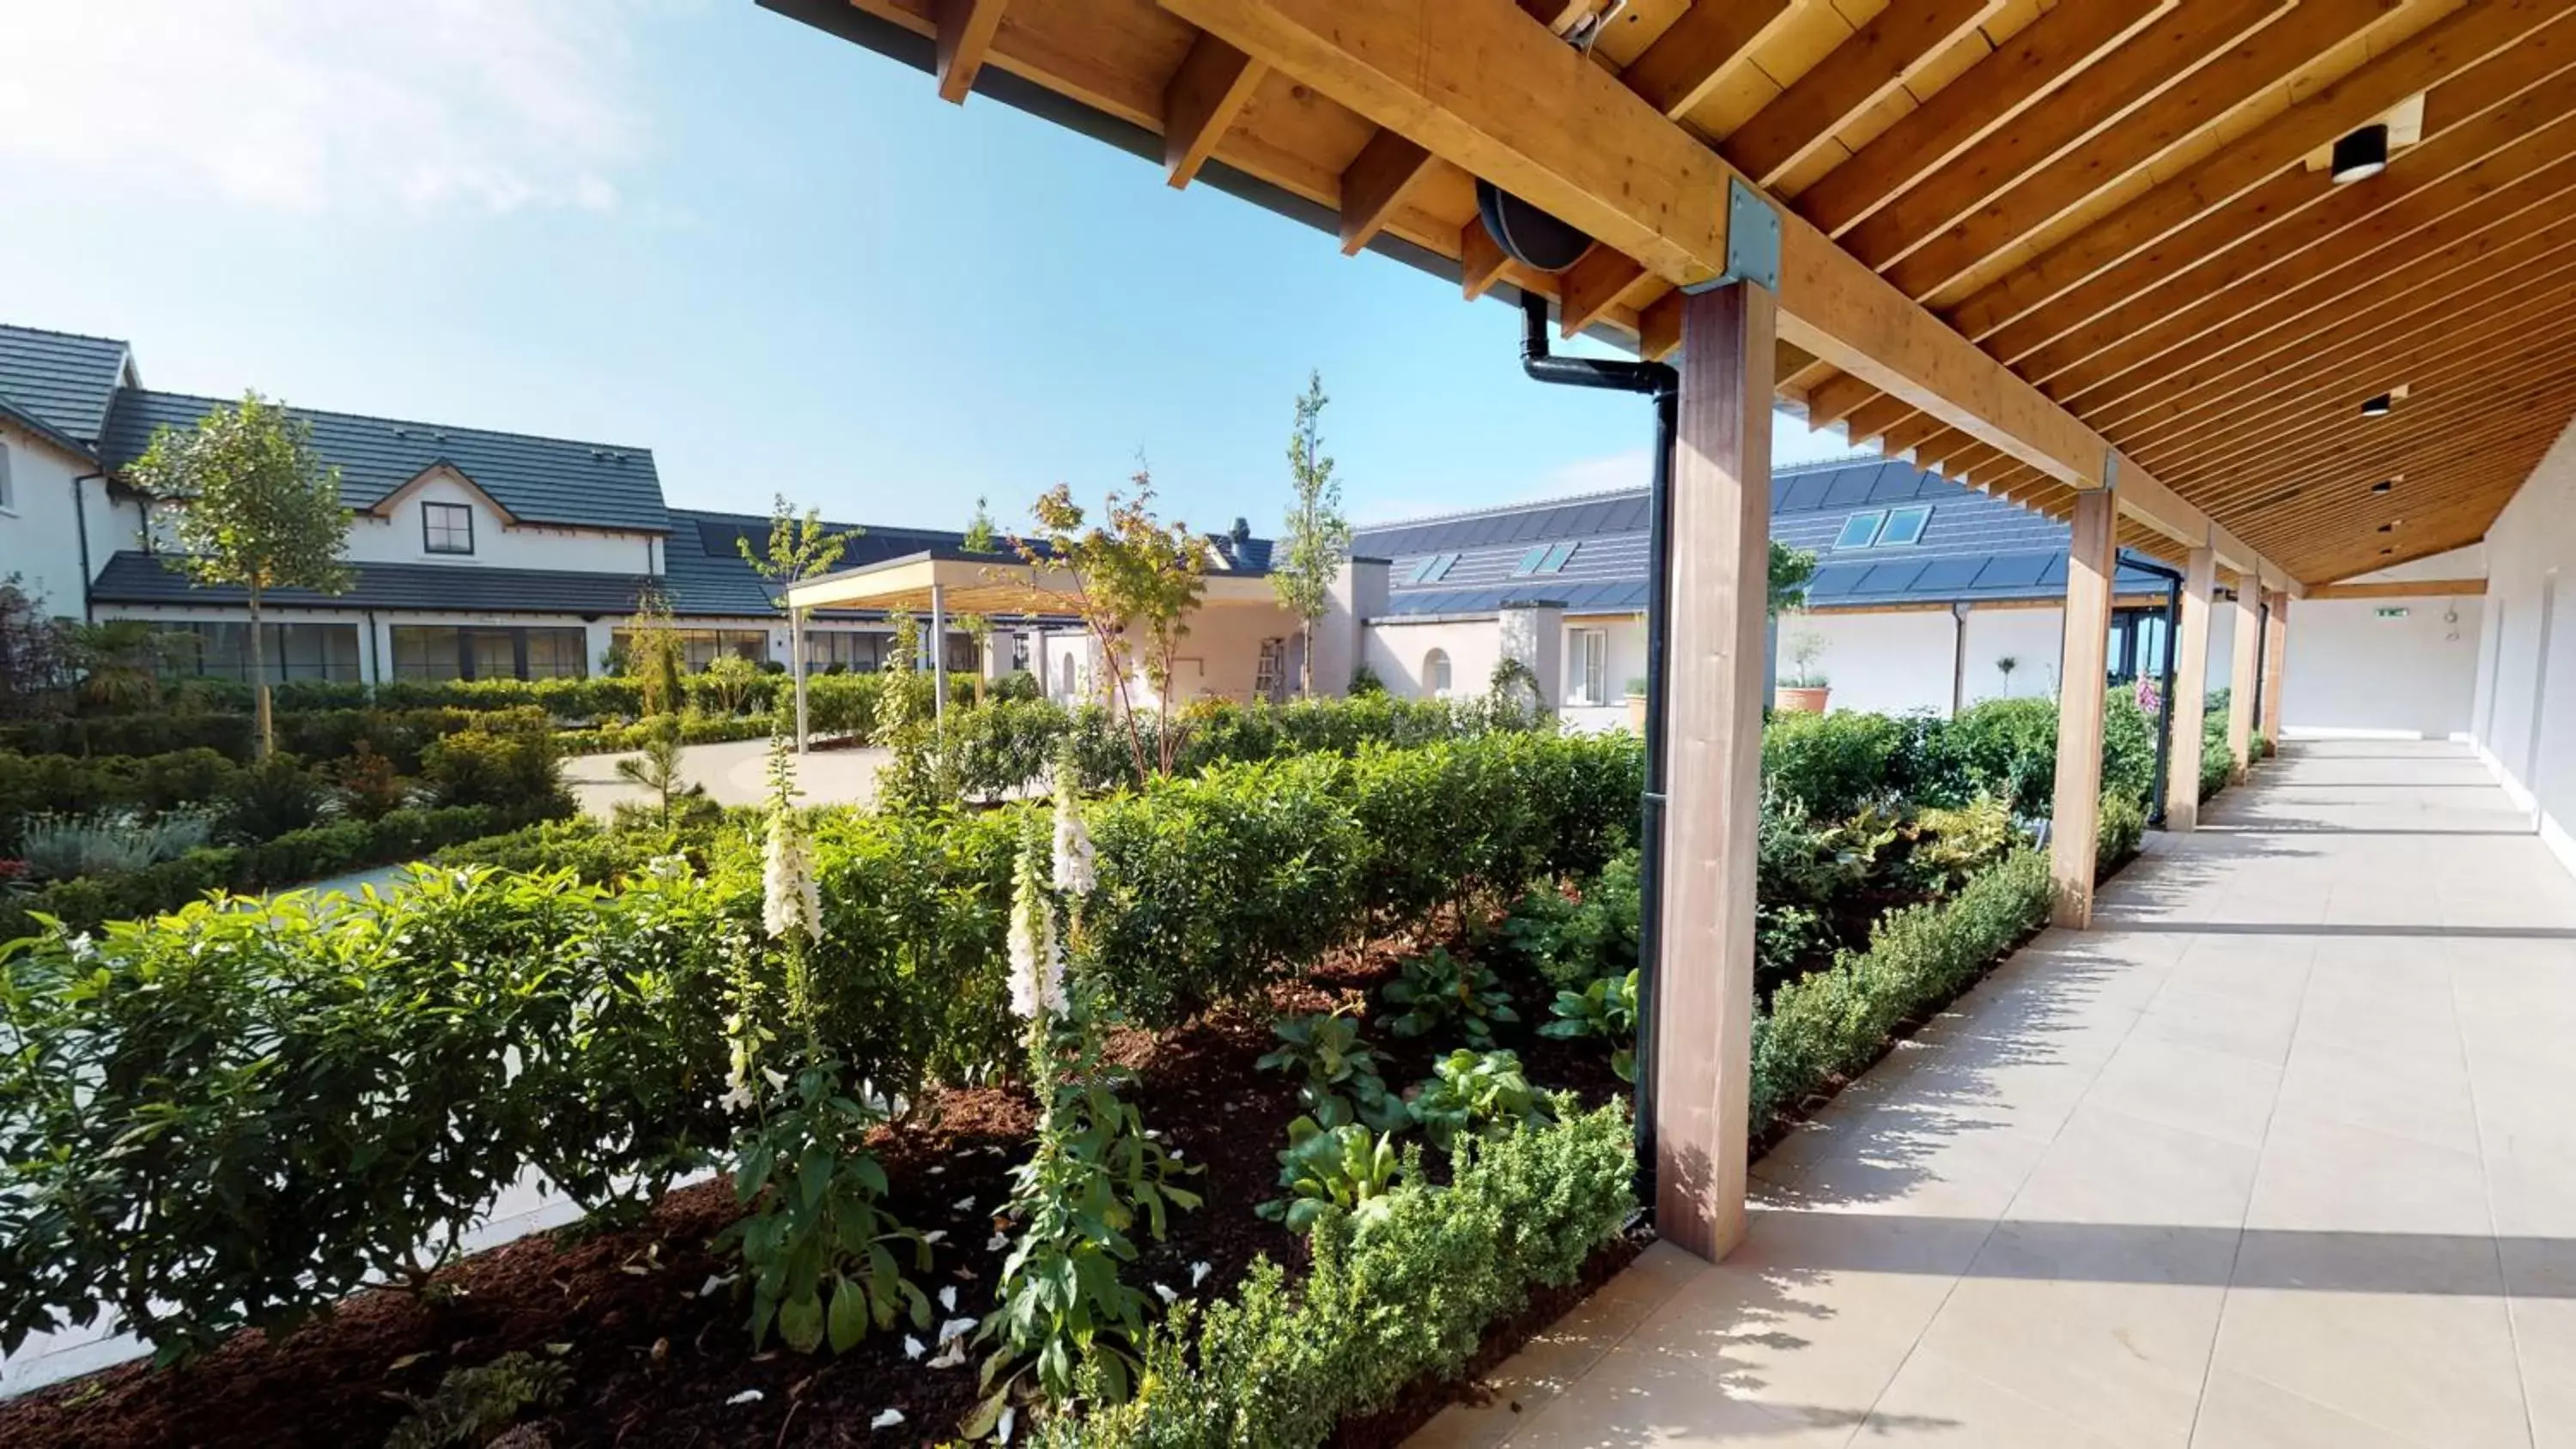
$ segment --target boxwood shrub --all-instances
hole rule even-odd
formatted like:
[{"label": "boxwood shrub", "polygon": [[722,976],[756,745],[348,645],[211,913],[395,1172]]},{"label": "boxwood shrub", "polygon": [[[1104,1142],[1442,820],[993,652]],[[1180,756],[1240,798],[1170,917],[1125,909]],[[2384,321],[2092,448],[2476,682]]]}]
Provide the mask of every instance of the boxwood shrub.
[{"label": "boxwood shrub", "polygon": [[1462,1137],[1450,1187],[1400,1186],[1367,1225],[1328,1208],[1310,1234],[1312,1270],[1293,1285],[1275,1264],[1260,1258],[1235,1294],[1197,1314],[1179,1307],[1148,1341],[1142,1391],[1130,1402],[1089,1415],[1061,1417],[1047,1425],[1047,1442],[1070,1449],[1303,1449],[1326,1442],[1341,1419],[1385,1408],[1417,1377],[1454,1375],[1476,1354],[1488,1326],[1522,1309],[1533,1289],[1572,1283],[1592,1253],[1615,1237],[1632,1207],[1633,1145],[1629,1118],[1619,1105],[1576,1114],[1570,1098],[1558,1098],[1558,1120],[1520,1128],[1491,1142]]}]

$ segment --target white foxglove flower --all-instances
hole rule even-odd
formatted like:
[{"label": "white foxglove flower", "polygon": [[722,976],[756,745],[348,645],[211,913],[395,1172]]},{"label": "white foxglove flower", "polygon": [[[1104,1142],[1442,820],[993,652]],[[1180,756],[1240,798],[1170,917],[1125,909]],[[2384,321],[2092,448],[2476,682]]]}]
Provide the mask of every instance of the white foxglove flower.
[{"label": "white foxglove flower", "polygon": [[1060,768],[1056,775],[1052,881],[1053,889],[1072,896],[1086,896],[1098,886],[1094,847],[1083,822],[1071,772]]},{"label": "white foxglove flower", "polygon": [[880,1411],[870,1422],[869,1426],[873,1431],[899,1426],[905,1422],[905,1417],[900,1410],[890,1408]]},{"label": "white foxglove flower", "polygon": [[916,1336],[906,1335],[903,1341],[902,1347],[907,1360],[919,1361],[927,1351],[925,1346]]},{"label": "white foxglove flower", "polygon": [[946,1340],[941,1353],[927,1362],[926,1366],[932,1368],[953,1368],[965,1366],[967,1342],[963,1337]]},{"label": "white foxglove flower", "polygon": [[938,1296],[941,1307],[952,1314],[956,1310],[957,1291],[954,1285],[944,1287]]},{"label": "white foxglove flower", "polygon": [[996,1426],[996,1442],[1003,1445],[1010,1444],[1016,1418],[1016,1408],[1006,1406],[1002,1411]]},{"label": "white foxglove flower", "polygon": [[941,1324],[938,1335],[942,1343],[963,1342],[968,1334],[977,1326],[977,1320],[965,1317],[947,1319]]},{"label": "white foxglove flower", "polygon": [[748,1111],[754,1104],[754,1096],[743,1083],[736,1082],[719,1098],[719,1104],[722,1109],[729,1112]]},{"label": "white foxglove flower", "polygon": [[1151,1285],[1152,1290],[1167,1307],[1175,1303],[1179,1296],[1177,1292],[1164,1284],[1158,1282]]},{"label": "white foxglove flower", "polygon": [[726,1399],[727,1406],[735,1406],[761,1402],[765,1396],[762,1391],[755,1389],[746,1389]]},{"label": "white foxglove flower", "polygon": [[1043,1012],[1052,1017],[1065,1009],[1063,954],[1055,933],[1052,910],[1044,894],[1030,852],[1023,851],[1009,937],[1011,1008],[1020,1018],[1034,1020]]},{"label": "white foxglove flower", "polygon": [[1193,1262],[1190,1266],[1191,1272],[1190,1282],[1193,1288],[1200,1286],[1211,1270],[1211,1266],[1207,1261],[1202,1260]]},{"label": "white foxglove flower", "polygon": [[764,928],[773,939],[783,940],[800,930],[811,940],[820,940],[820,897],[808,846],[788,815],[782,810],[771,817],[764,874]]}]

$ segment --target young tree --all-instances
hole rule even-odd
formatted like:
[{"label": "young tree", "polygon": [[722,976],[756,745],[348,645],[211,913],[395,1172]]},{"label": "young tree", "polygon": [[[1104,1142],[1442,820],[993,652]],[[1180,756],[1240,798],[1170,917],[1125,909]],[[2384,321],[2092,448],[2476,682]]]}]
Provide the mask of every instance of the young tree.
[{"label": "young tree", "polygon": [[199,584],[240,587],[247,595],[250,630],[249,659],[255,687],[258,753],[264,758],[274,749],[271,693],[265,670],[262,612],[264,596],[278,588],[305,588],[328,594],[345,593],[353,577],[341,556],[352,516],[339,497],[339,469],[324,465],[311,447],[309,426],[252,392],[235,405],[215,408],[187,432],[163,426],[128,470],[129,479],[151,499],[177,505],[173,531],[180,550],[164,561]]},{"label": "young tree", "polygon": [[977,554],[999,554],[1001,550],[994,525],[989,513],[987,499],[980,495],[976,498],[975,510],[961,537],[961,551]]},{"label": "young tree", "polygon": [[[1034,568],[1070,571],[1075,583],[1074,609],[1099,649],[1130,744],[1132,760],[1140,785],[1155,773],[1169,776],[1184,733],[1173,706],[1172,688],[1180,644],[1188,632],[1188,618],[1204,592],[1208,544],[1178,520],[1165,525],[1152,514],[1153,485],[1149,470],[1140,458],[1132,496],[1107,495],[1104,526],[1086,524],[1086,513],[1072,501],[1069,485],[1059,484],[1040,497],[1033,511],[1039,527],[1036,539],[1017,542],[1022,558]],[[1158,715],[1156,740],[1150,761],[1130,682],[1140,667],[1154,696]]]},{"label": "young tree", "polygon": [[[974,699],[978,706],[985,702],[986,692],[984,657],[995,631],[993,621],[983,614],[969,612],[956,615],[955,626],[975,641],[979,667],[973,679]],[[961,537],[961,550],[966,553],[984,555],[999,554],[1002,550],[989,512],[986,498],[979,495],[971,518]]]},{"label": "young tree", "polygon": [[[766,558],[755,554],[747,539],[736,538],[742,557],[756,570],[779,585],[779,603],[789,616],[791,639],[791,670],[801,675],[803,659],[802,632],[803,610],[788,606],[785,591],[795,583],[830,571],[858,531],[834,534],[823,527],[818,509],[808,508],[800,519],[783,493],[775,496]],[[807,747],[807,709],[803,690],[796,692],[794,746],[799,754]]]},{"label": "young tree", "polygon": [[1314,625],[1328,610],[1330,588],[1350,552],[1352,529],[1342,510],[1341,487],[1334,475],[1334,460],[1321,452],[1319,417],[1328,399],[1321,389],[1319,372],[1310,372],[1309,389],[1294,401],[1295,417],[1288,448],[1292,493],[1284,534],[1273,554],[1271,579],[1282,606],[1299,620],[1301,655],[1300,694],[1312,695]]}]

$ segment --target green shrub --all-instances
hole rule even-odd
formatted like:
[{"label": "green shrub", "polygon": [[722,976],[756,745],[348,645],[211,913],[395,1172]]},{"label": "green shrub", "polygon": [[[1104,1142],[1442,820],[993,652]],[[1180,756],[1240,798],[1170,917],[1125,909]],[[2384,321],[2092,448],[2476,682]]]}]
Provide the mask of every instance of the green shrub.
[{"label": "green shrub", "polygon": [[[165,1348],[204,1344],[236,1325],[290,1323],[365,1281],[450,1248],[497,1188],[533,1168],[594,1210],[643,1200],[724,1140],[726,949],[760,922],[761,843],[746,832],[713,831],[708,875],[636,870],[613,892],[553,876],[424,869],[374,912],[293,896],[253,912],[196,905],[145,924],[96,924],[209,888],[244,887],[291,858],[297,869],[348,868],[347,851],[397,841],[410,853],[517,822],[471,807],[338,823],[244,851],[199,851],[113,882],[72,881],[25,899],[70,919],[0,957],[0,1164],[0,1351],[101,1301]],[[1089,806],[1101,885],[1086,901],[1080,970],[1137,1025],[1158,1029],[1296,969],[1361,928],[1378,847],[1359,826],[1362,806],[1391,820],[1394,752],[1223,768]],[[988,1072],[1015,1053],[1005,941],[1014,845],[1033,806],[900,817],[819,811],[814,844],[826,935],[813,954],[817,1025],[852,1075],[890,1093]],[[1543,794],[1522,826],[1533,869],[1586,870],[1634,805],[1600,789]],[[1449,757],[1485,752],[1538,780],[1576,781],[1633,767],[1633,743],[1517,734],[1432,747]]]},{"label": "green shrub", "polygon": [[1948,901],[1893,911],[1875,925],[1867,952],[1844,952],[1831,966],[1777,987],[1767,1014],[1756,1019],[1752,1072],[1753,1120],[1758,1127],[1835,1079],[1865,1068],[1901,1022],[1948,1001],[2048,915],[2053,893],[2047,857],[2035,851],[2020,851],[1975,878]]},{"label": "green shrub", "polygon": [[560,801],[565,794],[554,735],[544,728],[509,728],[503,721],[458,731],[434,741],[423,751],[422,776],[439,804],[449,806],[529,807],[532,803]]},{"label": "green shrub", "polygon": [[1533,1289],[1572,1283],[1591,1254],[1612,1240],[1632,1207],[1632,1128],[1617,1105],[1579,1114],[1569,1099],[1559,1102],[1558,1120],[1530,1125],[1493,1139],[1463,1138],[1448,1189],[1413,1181],[1381,1197],[1366,1230],[1347,1212],[1319,1209],[1310,1231],[1312,1269],[1296,1283],[1261,1258],[1232,1297],[1196,1314],[1184,1304],[1148,1340],[1143,1387],[1128,1404],[1046,1424],[1047,1443],[1070,1449],[1306,1449],[1325,1442],[1342,1419],[1383,1408],[1419,1376],[1454,1376],[1479,1349],[1487,1326],[1522,1309]]},{"label": "green shrub", "polygon": [[15,846],[17,822],[37,814],[83,815],[112,810],[130,810],[150,814],[221,799],[239,768],[217,751],[200,747],[141,757],[118,756],[26,755],[0,750],[0,846]]},{"label": "green shrub", "polygon": [[2204,718],[2203,740],[2198,797],[2205,802],[2224,790],[2232,780],[2233,762],[2228,733],[2227,714],[2223,708],[2213,708]]},{"label": "green shrub", "polygon": [[1461,1047],[1434,1063],[1434,1076],[1418,1085],[1407,1103],[1413,1117],[1435,1144],[1448,1149],[1464,1137],[1499,1133],[1542,1118],[1547,1108],[1528,1080],[1516,1053],[1508,1050],[1472,1051]]},{"label": "green shrub", "polygon": [[298,757],[282,752],[233,774],[221,802],[218,831],[227,840],[250,843],[268,840],[315,825],[332,804],[332,791]]},{"label": "green shrub", "polygon": [[[1973,789],[2004,795],[2024,818],[2045,818],[2053,812],[2059,702],[2052,698],[2011,698],[1985,701],[1961,713],[1949,730],[1949,744]],[[2102,779],[2105,794],[2115,789],[2143,797],[2152,786],[2155,752],[2153,723],[2136,706],[2133,690],[2124,687],[2106,694]]]},{"label": "green shrub", "polygon": [[1578,991],[1590,982],[1635,966],[1638,956],[1642,899],[1638,852],[1628,849],[1608,860],[1598,876],[1582,884],[1576,896],[1571,898],[1552,883],[1543,883],[1524,893],[1503,924],[1504,936],[1553,989]]},{"label": "green shrub", "polygon": [[1767,788],[1802,804],[1811,818],[1840,820],[1887,794],[1891,787],[1891,770],[1908,738],[1907,728],[1893,716],[1847,711],[1833,714],[1785,713],[1775,716],[1763,730],[1763,771]]},{"label": "green shrub", "polygon": [[2101,799],[2097,824],[2096,856],[2098,869],[2107,872],[2136,854],[2142,844],[2147,824],[2147,816],[2142,797],[2106,787]]}]

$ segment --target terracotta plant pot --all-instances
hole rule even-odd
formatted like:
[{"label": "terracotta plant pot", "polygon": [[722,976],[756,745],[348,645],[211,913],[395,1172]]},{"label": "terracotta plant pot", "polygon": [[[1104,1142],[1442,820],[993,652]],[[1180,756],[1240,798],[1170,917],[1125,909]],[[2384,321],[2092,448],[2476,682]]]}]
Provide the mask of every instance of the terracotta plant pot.
[{"label": "terracotta plant pot", "polygon": [[1810,687],[1781,686],[1776,690],[1775,709],[1785,713],[1826,713],[1830,691],[1828,686]]},{"label": "terracotta plant pot", "polygon": [[1645,732],[1647,720],[1647,698],[1639,693],[1625,696],[1627,724],[1630,731],[1642,737]]}]

